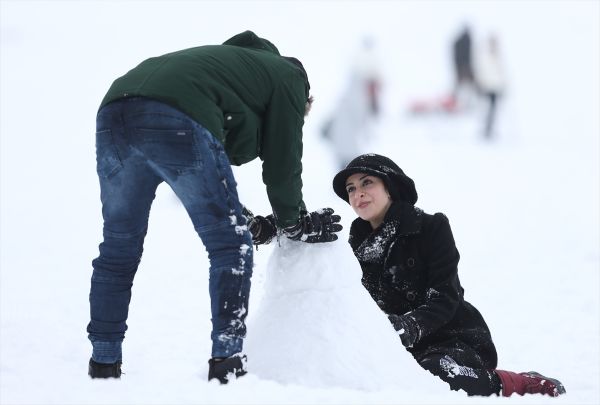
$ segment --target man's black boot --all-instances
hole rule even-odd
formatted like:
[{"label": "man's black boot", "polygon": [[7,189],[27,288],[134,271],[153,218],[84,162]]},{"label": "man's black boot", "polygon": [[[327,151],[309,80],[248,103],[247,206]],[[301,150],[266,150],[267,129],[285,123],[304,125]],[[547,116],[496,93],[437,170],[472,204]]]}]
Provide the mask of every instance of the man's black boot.
[{"label": "man's black boot", "polygon": [[213,358],[209,360],[209,367],[208,380],[217,379],[219,380],[221,384],[226,384],[231,380],[235,379],[244,375],[247,373],[246,368],[247,356],[245,355],[236,354],[226,358]]},{"label": "man's black boot", "polygon": [[90,358],[88,373],[91,378],[121,378],[121,362],[119,361],[113,364],[105,364],[96,362]]}]

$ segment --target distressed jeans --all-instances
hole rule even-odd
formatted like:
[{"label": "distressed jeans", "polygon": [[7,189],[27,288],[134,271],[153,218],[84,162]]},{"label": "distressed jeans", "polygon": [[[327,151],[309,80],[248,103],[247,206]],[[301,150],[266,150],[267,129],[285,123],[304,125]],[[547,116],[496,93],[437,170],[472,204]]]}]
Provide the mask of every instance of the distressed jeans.
[{"label": "distressed jeans", "polygon": [[[121,343],[124,339],[133,282],[142,255],[144,239],[147,232],[150,209],[159,183],[166,182],[180,199],[207,251],[210,262],[209,285],[212,320],[212,357],[227,357],[241,351],[246,331],[245,320],[247,313],[253,262],[252,241],[241,208],[231,167],[222,144],[206,129],[183,113],[165,104],[145,98],[130,98],[111,102],[98,112],[96,136],[97,171],[100,182],[103,221],[103,240],[99,247],[99,256],[92,261],[93,269],[89,299],[91,320],[86,328],[93,347],[92,359],[100,363],[112,363],[122,360]],[[190,294],[195,294],[192,286],[185,286]]]}]

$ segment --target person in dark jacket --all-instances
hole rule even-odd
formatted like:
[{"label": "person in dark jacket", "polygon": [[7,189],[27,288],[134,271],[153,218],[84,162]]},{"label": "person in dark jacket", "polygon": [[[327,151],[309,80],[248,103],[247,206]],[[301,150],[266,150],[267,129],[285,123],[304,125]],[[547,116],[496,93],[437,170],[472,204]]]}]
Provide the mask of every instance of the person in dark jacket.
[{"label": "person in dark jacket", "polygon": [[[87,330],[93,349],[87,373],[93,378],[121,377],[122,345],[125,334],[133,280],[141,259],[151,205],[158,185],[165,181],[180,199],[207,251],[210,262],[209,288],[212,317],[212,349],[208,378],[227,383],[229,377],[245,375],[246,358],[242,353],[253,263],[252,244],[268,243],[278,234],[296,240],[313,243],[334,241],[340,228],[338,217],[330,208],[308,213],[302,198],[302,126],[312,102],[306,70],[296,58],[281,56],[274,44],[247,30],[219,45],[209,45],[186,49],[145,60],[113,83],[101,103],[97,118],[96,141],[97,171],[100,181],[103,221],[103,241],[99,247],[99,256],[94,260],[90,294],[90,320]],[[265,217],[252,215],[239,201],[231,165],[241,165],[258,157],[263,161],[263,180],[273,212]]]},{"label": "person in dark jacket", "polygon": [[474,82],[474,75],[472,63],[472,46],[471,35],[469,26],[465,25],[460,33],[453,43],[452,52],[455,75],[455,92],[460,87],[466,85],[472,85]]},{"label": "person in dark jacket", "polygon": [[375,154],[366,154],[357,157],[333,178],[333,189],[337,195],[350,204],[359,217],[351,225],[349,242],[362,268],[362,283],[398,333],[402,343],[421,366],[448,383],[453,390],[462,389],[470,395],[489,396],[493,394],[508,396],[512,394],[539,393],[554,396],[565,393],[565,389],[558,380],[545,377],[536,372],[516,373],[497,369],[497,354],[489,329],[479,311],[464,299],[464,291],[457,275],[459,256],[447,217],[441,213],[431,215],[414,206],[417,200],[417,192],[413,181],[389,158]]}]

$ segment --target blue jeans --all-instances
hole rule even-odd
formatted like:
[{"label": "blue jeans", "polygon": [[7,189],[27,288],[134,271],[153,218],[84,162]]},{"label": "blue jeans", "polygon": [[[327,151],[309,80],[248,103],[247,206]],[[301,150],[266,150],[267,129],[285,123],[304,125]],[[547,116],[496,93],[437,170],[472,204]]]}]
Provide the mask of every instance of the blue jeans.
[{"label": "blue jeans", "polygon": [[98,113],[96,138],[97,170],[100,181],[103,221],[103,241],[99,247],[99,256],[92,262],[93,272],[91,279],[90,304],[91,320],[87,328],[93,348],[92,358],[99,363],[113,363],[122,359],[121,343],[124,338],[133,281],[141,259],[151,205],[158,185],[164,181],[171,187],[183,204],[208,253],[210,264],[209,291],[211,300],[213,357],[227,357],[241,351],[246,331],[245,320],[247,313],[253,262],[252,241],[241,208],[231,167],[222,144],[206,129],[178,110],[159,102],[143,98],[129,98],[108,104]]}]

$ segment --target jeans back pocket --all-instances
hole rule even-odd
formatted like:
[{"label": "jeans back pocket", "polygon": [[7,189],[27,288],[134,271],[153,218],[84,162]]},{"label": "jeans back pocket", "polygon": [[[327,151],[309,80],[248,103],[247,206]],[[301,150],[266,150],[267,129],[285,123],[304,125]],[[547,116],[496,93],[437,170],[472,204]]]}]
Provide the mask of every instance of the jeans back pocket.
[{"label": "jeans back pocket", "polygon": [[135,144],[144,154],[147,159],[160,166],[163,166],[181,172],[189,169],[193,169],[201,166],[201,159],[196,150],[193,130],[169,129],[157,129],[135,128],[136,138]]},{"label": "jeans back pocket", "polygon": [[118,172],[123,167],[122,162],[119,156],[117,148],[114,142],[111,129],[106,129],[108,130],[96,131],[96,152],[97,172],[100,177],[105,178],[109,178]]}]

